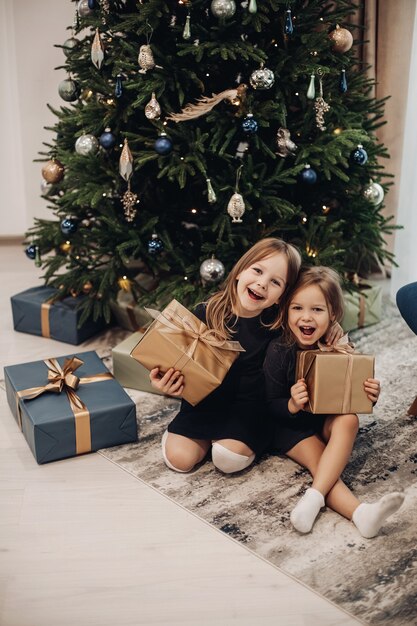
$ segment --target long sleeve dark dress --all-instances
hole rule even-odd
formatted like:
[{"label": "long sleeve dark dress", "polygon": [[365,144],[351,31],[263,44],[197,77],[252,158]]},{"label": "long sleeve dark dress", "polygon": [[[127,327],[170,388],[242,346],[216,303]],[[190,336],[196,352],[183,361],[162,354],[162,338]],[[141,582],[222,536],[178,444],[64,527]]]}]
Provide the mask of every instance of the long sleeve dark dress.
[{"label": "long sleeve dark dress", "polygon": [[[278,334],[262,325],[260,315],[253,318],[237,318],[234,326],[235,332],[232,339],[240,342],[245,351],[240,353],[220,386],[194,407],[183,399],[179,412],[167,428],[169,432],[182,435],[192,439],[215,440],[229,438],[243,442],[259,456],[269,445],[272,433],[271,422],[266,409],[263,364],[269,341]],[[199,305],[194,313],[200,319],[205,322],[205,305]],[[264,319],[268,318],[264,311]]]},{"label": "long sleeve dark dress", "polygon": [[288,409],[288,402],[291,396],[290,390],[295,381],[297,345],[288,346],[282,343],[280,337],[271,341],[268,347],[264,365],[267,407],[274,424],[272,439],[272,451],[284,454],[304,439],[321,433],[326,415],[315,415],[302,410],[293,415]]}]

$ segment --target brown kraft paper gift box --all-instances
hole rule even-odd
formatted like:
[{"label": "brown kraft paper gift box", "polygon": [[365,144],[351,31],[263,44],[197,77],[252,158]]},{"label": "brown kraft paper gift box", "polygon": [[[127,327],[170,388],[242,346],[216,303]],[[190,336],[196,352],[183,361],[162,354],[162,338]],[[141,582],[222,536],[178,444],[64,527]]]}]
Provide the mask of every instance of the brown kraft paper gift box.
[{"label": "brown kraft paper gift box", "polygon": [[363,386],[365,379],[374,377],[374,356],[355,353],[331,352],[324,352],[320,350],[306,350],[297,352],[296,379],[305,378],[309,397],[309,401],[304,410],[316,414],[335,414],[358,413],[365,414],[372,413],[373,407],[372,401],[368,399]]},{"label": "brown kraft paper gift box", "polygon": [[244,350],[237,341],[226,341],[208,327],[176,300],[172,300],[162,312],[147,309],[155,319],[135,347],[131,350],[131,356],[150,370],[158,366],[162,372],[166,372],[170,367],[182,372],[184,376],[184,388],[182,397],[193,405],[197,404],[219,386],[233,363]]}]

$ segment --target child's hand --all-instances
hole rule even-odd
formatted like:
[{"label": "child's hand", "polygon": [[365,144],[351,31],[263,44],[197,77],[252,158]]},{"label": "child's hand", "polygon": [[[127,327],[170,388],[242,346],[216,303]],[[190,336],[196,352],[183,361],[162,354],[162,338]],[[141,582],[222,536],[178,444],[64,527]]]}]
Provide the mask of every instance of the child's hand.
[{"label": "child's hand", "polygon": [[150,371],[150,381],[153,387],[159,391],[168,395],[175,396],[181,396],[184,386],[184,377],[180,371],[171,368],[164,374],[156,367]]},{"label": "child's hand", "polygon": [[373,403],[376,403],[380,394],[380,381],[376,379],[369,378],[364,381],[364,389],[367,396]]},{"label": "child's hand", "polygon": [[345,334],[341,325],[337,322],[333,322],[326,334],[324,338],[326,345],[330,346],[336,344],[339,340]]},{"label": "child's hand", "polygon": [[305,405],[308,401],[308,397],[307,386],[304,378],[297,381],[291,388],[291,397],[288,403],[288,408],[290,412],[294,414],[297,413],[304,408]]}]

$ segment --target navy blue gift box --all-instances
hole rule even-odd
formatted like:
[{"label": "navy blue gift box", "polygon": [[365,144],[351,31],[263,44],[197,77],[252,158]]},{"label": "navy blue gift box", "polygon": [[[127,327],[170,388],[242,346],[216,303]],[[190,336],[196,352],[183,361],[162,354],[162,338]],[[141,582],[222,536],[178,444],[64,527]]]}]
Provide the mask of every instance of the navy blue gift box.
[{"label": "navy blue gift box", "polygon": [[13,320],[15,330],[35,335],[43,336],[71,344],[77,345],[104,328],[106,322],[102,317],[95,321],[88,319],[80,329],[78,325],[82,312],[78,307],[86,296],[68,297],[50,304],[47,302],[58,293],[54,287],[40,286],[26,290],[11,297]]},{"label": "navy blue gift box", "polygon": [[94,351],[89,351],[63,357],[4,367],[7,398],[10,407],[38,463],[44,463],[73,456],[102,448],[137,441],[136,406],[121,386],[114,378]]}]

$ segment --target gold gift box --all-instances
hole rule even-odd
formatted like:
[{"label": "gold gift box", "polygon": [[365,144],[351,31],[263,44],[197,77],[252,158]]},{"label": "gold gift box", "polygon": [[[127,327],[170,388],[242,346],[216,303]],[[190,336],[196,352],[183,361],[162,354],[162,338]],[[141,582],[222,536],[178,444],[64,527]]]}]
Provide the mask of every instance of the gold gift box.
[{"label": "gold gift box", "polygon": [[373,407],[372,401],[368,399],[363,386],[365,379],[374,377],[374,356],[355,353],[325,352],[318,350],[305,350],[297,353],[296,379],[304,378],[307,385],[309,400],[305,410],[314,414],[335,414],[358,413],[365,414],[372,413]]},{"label": "gold gift box", "polygon": [[131,356],[138,361],[149,370],[159,367],[162,372],[166,372],[170,367],[181,371],[184,376],[184,389],[181,396],[192,405],[196,405],[220,385],[234,361],[238,358],[239,352],[245,351],[237,341],[226,341],[208,327],[176,300],[172,300],[162,312],[147,309],[155,319],[138,342],[131,352]]}]

